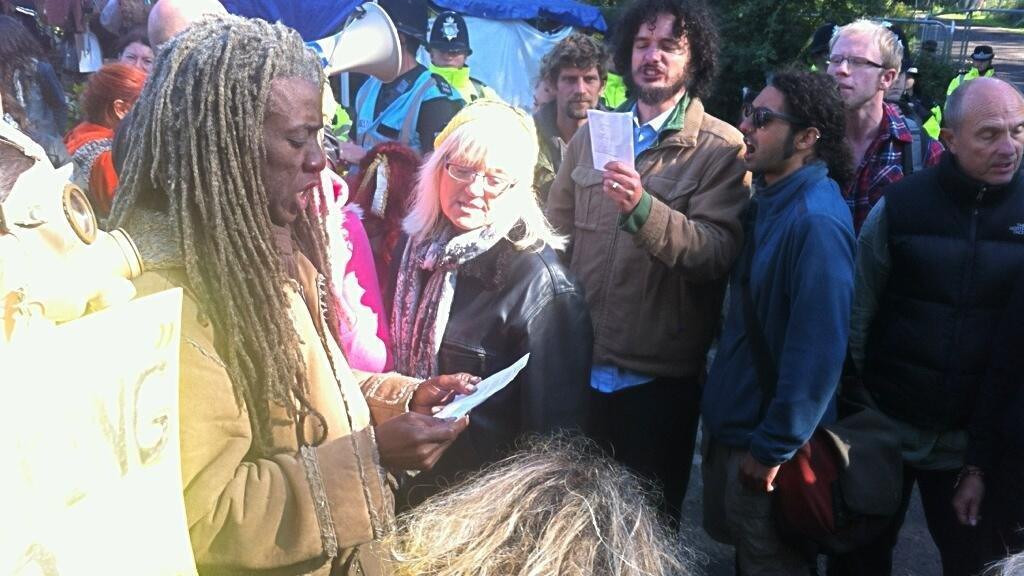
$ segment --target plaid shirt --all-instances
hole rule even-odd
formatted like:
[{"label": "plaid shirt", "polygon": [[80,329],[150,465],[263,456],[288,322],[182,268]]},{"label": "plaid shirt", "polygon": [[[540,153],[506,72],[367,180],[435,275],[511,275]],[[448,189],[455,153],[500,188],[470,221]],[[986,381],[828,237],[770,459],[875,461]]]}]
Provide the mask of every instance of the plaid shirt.
[{"label": "plaid shirt", "polygon": [[[855,230],[858,235],[860,228],[875,203],[882,197],[885,186],[903,178],[903,160],[902,156],[905,146],[912,145],[913,137],[897,107],[883,102],[883,115],[880,128],[875,138],[869,146],[853,178],[843,191],[844,197],[852,212]],[[943,151],[943,147],[938,141],[930,140],[923,164],[930,167],[937,164]],[[922,137],[926,136],[922,129]]]}]

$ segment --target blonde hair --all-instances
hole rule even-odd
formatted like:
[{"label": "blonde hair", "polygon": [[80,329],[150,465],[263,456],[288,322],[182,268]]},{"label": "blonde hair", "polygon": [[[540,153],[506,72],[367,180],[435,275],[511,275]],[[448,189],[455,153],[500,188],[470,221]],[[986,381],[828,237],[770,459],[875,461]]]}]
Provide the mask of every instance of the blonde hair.
[{"label": "blonde hair", "polygon": [[1009,556],[998,562],[991,565],[983,572],[984,576],[1019,576],[1024,573],[1024,553],[1017,553]]},{"label": "blonde hair", "polygon": [[495,464],[471,480],[433,497],[399,519],[399,529],[385,540],[384,545],[398,565],[397,576],[656,576],[689,573],[689,562],[675,532],[669,529],[649,500],[649,492],[639,479],[620,465],[597,453],[595,446],[585,440],[563,436],[537,441],[528,449]]},{"label": "blonde hair", "polygon": [[503,205],[508,211],[496,217],[514,219],[519,221],[506,238],[521,250],[539,250],[546,244],[555,249],[563,249],[566,240],[555,233],[546,219],[533,191],[534,168],[538,155],[538,141],[532,118],[520,109],[499,101],[483,99],[478,100],[462,109],[435,140],[435,149],[420,168],[417,183],[408,214],[403,221],[403,229],[413,240],[420,240],[433,236],[443,223],[439,197],[440,183],[448,161],[471,166],[485,165],[489,168],[502,170],[515,183],[502,194]]},{"label": "blonde hair", "polygon": [[838,28],[833,35],[829,45],[831,50],[840,37],[856,34],[869,36],[872,42],[878,47],[881,57],[881,63],[885,69],[891,69],[900,70],[904,53],[904,49],[896,34],[888,27],[880,23],[865,19],[859,19],[851,23]]}]

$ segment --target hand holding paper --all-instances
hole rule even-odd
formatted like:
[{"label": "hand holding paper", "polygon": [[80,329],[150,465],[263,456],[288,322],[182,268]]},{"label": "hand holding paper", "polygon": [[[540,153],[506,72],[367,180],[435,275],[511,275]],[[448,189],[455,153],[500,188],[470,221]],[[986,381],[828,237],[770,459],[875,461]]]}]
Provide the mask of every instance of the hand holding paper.
[{"label": "hand holding paper", "polygon": [[435,418],[458,418],[468,414],[471,410],[508,385],[528,363],[530,354],[527,353],[512,365],[498,372],[478,383],[476,392],[470,395],[459,395],[439,412],[435,414]]}]

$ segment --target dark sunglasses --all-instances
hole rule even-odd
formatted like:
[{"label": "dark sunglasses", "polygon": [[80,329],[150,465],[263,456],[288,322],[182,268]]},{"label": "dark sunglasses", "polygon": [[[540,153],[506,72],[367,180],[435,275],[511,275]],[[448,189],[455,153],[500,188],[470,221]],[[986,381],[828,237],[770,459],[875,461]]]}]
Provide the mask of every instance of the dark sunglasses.
[{"label": "dark sunglasses", "polygon": [[792,116],[763,107],[754,107],[751,103],[743,104],[742,113],[744,118],[749,118],[755,129],[761,129],[776,119],[785,121],[795,126],[806,126],[806,122]]}]

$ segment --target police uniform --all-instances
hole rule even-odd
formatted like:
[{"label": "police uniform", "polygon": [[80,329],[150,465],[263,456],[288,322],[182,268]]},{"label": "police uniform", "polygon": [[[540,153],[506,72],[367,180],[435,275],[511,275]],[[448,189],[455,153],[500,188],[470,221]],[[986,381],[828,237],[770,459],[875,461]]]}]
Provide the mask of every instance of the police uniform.
[{"label": "police uniform", "polygon": [[432,74],[424,65],[417,66],[386,85],[372,76],[360,88],[356,97],[356,121],[353,127],[353,140],[365,150],[385,141],[396,141],[412,148],[421,154],[432,151],[434,138],[466,102],[444,79]]},{"label": "police uniform", "polygon": [[[447,10],[436,17],[431,28],[428,45],[428,49],[450,52],[458,51],[463,52],[468,56],[472,54],[469,41],[468,28],[464,19],[460,14]],[[431,64],[430,71],[444,78],[461,96],[468,103],[480,98],[500,99],[496,93],[482,81],[471,76],[467,65],[460,68],[447,68]]]},{"label": "police uniform", "polygon": [[[960,73],[951,80],[947,88],[946,94],[947,98],[964,82],[980,77],[995,77],[995,68],[991,66],[982,73],[979,73],[978,69],[974,67]],[[934,138],[938,138],[941,125],[941,121],[944,110],[943,107],[935,106],[931,110],[932,116],[924,125],[925,130]],[[984,45],[980,45],[975,47],[971,57],[972,60],[985,61],[990,60],[995,56],[991,46]]]},{"label": "police uniform", "polygon": [[[465,101],[443,78],[430,72],[425,66],[418,65],[387,84],[371,76],[360,88],[355,99],[355,121],[351,132],[352,140],[366,150],[384,141],[396,141],[412,148],[421,154],[432,151],[434,138],[464,105]],[[423,32],[427,19],[426,3],[421,0],[379,0],[379,5],[388,13],[399,32],[419,41],[423,41]]]}]

